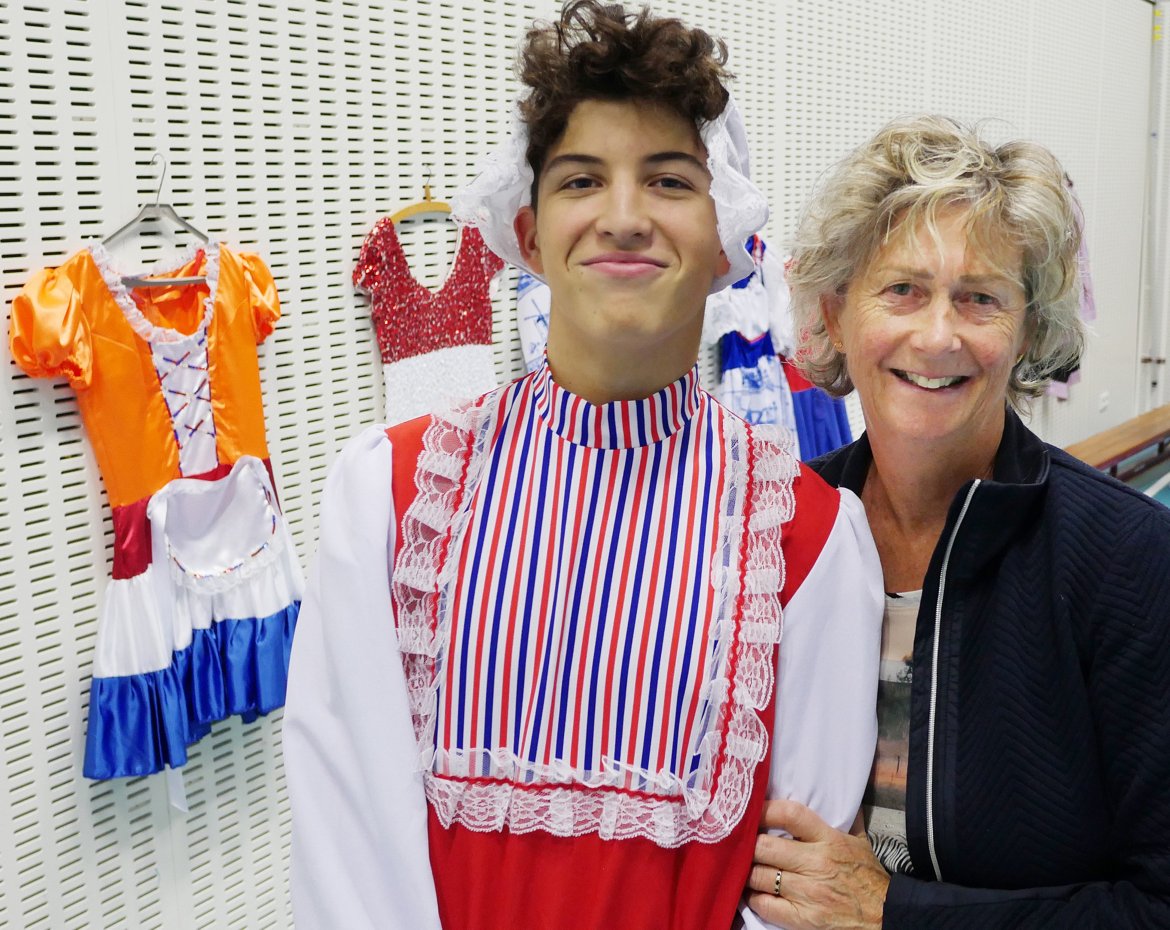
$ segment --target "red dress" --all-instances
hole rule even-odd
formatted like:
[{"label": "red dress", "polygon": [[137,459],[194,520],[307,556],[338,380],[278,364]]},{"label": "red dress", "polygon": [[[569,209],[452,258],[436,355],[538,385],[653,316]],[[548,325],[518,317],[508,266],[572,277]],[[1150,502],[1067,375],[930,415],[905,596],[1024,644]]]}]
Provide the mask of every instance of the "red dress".
[{"label": "red dress", "polygon": [[380,219],[366,238],[353,276],[354,286],[370,295],[372,316],[384,370],[387,422],[396,423],[436,410],[452,399],[471,399],[497,385],[492,358],[492,325],[491,282],[505,264],[488,249],[477,229],[463,226],[450,271],[440,288],[432,292],[413,277],[394,225],[389,218]]}]

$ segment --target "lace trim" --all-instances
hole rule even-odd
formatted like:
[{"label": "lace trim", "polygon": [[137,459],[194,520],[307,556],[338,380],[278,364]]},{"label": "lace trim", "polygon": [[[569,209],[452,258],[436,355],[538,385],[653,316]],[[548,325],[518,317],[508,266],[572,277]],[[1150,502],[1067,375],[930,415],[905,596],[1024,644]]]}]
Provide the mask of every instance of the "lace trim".
[{"label": "lace trim", "polygon": [[511,222],[522,207],[529,203],[533,174],[526,157],[528,133],[519,111],[520,102],[516,101],[511,112],[509,133],[502,145],[491,152],[479,166],[479,172],[473,180],[455,193],[451,200],[453,218],[461,224],[475,226],[491,251],[508,263],[533,273],[521,253]]},{"label": "lace trim", "polygon": [[204,243],[193,244],[176,256],[159,262],[139,275],[145,277],[161,274],[188,263],[202,250],[205,255],[205,277],[209,292],[204,301],[205,312],[196,330],[191,335],[153,324],[136,305],[122,279],[122,273],[115,268],[113,258],[101,241],[95,241],[88,246],[92,259],[112,297],[135,333],[145,341],[153,345],[181,345],[195,342],[206,332],[213,314],[218,287],[220,245],[212,239]]},{"label": "lace trim", "polygon": [[[416,473],[417,497],[402,517],[403,547],[396,560],[393,584],[399,637],[418,752],[428,799],[444,827],[456,821],[474,831],[547,832],[564,837],[595,832],[605,838],[644,837],[667,849],[690,841],[715,842],[728,836],[744,815],[758,764],[766,757],[769,735],[759,716],[774,694],[774,648],[781,638],[782,618],[779,596],[785,580],[780,526],[794,514],[792,484],[799,468],[783,432],[749,428],[735,418],[726,418],[730,481],[719,502],[726,530],[713,572],[719,628],[718,675],[704,687],[711,707],[707,731],[699,746],[699,768],[684,780],[671,773],[638,772],[616,763],[584,780],[567,766],[537,766],[508,752],[437,753],[434,736],[441,650],[448,628],[446,596],[458,573],[458,559],[446,558],[454,540],[461,539],[471,515],[463,505],[465,490],[478,485],[486,464],[496,405],[480,401],[434,418],[425,433]],[[486,754],[493,777],[475,777]],[[462,774],[438,775],[435,768]]]},{"label": "lace trim", "polygon": [[711,177],[709,193],[715,204],[718,234],[730,264],[729,271],[715,280],[710,293],[716,293],[746,277],[755,270],[754,257],[743,248],[746,238],[761,231],[768,218],[768,204],[762,192],[750,179],[746,133],[744,122],[734,98],[729,97],[723,111],[714,120],[700,125],[700,135],[707,152],[708,169]]}]

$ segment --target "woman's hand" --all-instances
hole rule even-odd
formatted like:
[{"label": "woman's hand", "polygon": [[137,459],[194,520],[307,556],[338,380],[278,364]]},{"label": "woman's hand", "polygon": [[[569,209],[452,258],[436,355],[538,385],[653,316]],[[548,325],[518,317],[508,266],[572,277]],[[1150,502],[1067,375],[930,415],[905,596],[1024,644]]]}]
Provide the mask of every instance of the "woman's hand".
[{"label": "woman's hand", "polygon": [[856,836],[833,829],[810,809],[795,801],[766,801],[762,818],[762,829],[781,828],[793,836],[792,840],[763,833],[758,837],[749,882],[748,904],[753,911],[768,922],[793,930],[875,930],[882,927],[882,912],[889,879],[864,835]]}]

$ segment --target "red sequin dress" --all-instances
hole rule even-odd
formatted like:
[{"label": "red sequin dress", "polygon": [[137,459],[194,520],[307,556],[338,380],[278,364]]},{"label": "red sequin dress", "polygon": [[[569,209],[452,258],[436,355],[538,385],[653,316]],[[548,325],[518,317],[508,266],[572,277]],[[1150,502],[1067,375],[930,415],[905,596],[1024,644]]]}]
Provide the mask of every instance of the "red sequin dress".
[{"label": "red sequin dress", "polygon": [[370,295],[372,316],[383,364],[386,398],[386,420],[390,425],[438,410],[452,400],[475,397],[497,386],[491,352],[492,330],[491,281],[505,265],[501,259],[489,250],[477,229],[463,226],[450,272],[440,289],[433,291],[418,282],[412,274],[394,226],[388,217],[379,220],[366,238],[353,276],[354,286]]}]

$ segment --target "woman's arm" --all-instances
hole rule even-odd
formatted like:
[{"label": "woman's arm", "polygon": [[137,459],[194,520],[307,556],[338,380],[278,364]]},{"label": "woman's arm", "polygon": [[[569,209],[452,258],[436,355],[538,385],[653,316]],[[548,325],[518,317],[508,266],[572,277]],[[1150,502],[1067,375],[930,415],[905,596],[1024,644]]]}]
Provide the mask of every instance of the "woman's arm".
[{"label": "woman's arm", "polygon": [[438,930],[439,920],[428,855],[426,802],[395,629],[390,584],[396,526],[391,487],[392,449],[382,428],[371,428],[350,442],[330,472],[322,499],[320,545],[294,638],[283,732],[283,749],[292,809],[293,849],[290,882],[297,930],[383,930]]},{"label": "woman's arm", "polygon": [[1124,524],[1113,542],[1085,541],[1101,578],[1095,603],[1088,605],[1085,680],[1111,831],[1101,857],[1109,862],[1113,873],[1094,882],[1010,891],[979,889],[894,877],[885,911],[889,926],[956,928],[1170,927],[1170,713],[1170,516],[1165,508],[1149,503],[1135,520],[1133,507],[1117,509]]},{"label": "woman's arm", "polygon": [[789,837],[776,836],[764,831],[758,838],[753,866],[749,879],[748,903],[752,911],[770,923],[791,930],[880,930],[883,926],[883,904],[890,878],[874,855],[865,836],[852,834],[833,828],[809,808],[795,801],[783,800],[766,803],[762,819],[763,830],[784,831]]},{"label": "woman's arm", "polygon": [[[868,847],[834,831],[802,807],[772,803],[765,808],[765,826],[785,828],[801,840],[760,836],[750,885],[757,893],[749,901],[760,914],[793,930],[808,927],[872,927],[977,930],[1170,927],[1170,718],[1165,709],[1170,706],[1170,513],[1154,508],[1126,530],[1125,539],[1101,553],[1102,595],[1090,611],[1089,661],[1085,671],[1112,828],[1106,855],[1115,873],[1093,882],[1010,890],[977,888],[894,875],[885,890],[873,870],[876,861]],[[782,901],[771,895],[776,868],[783,869]],[[872,923],[873,907],[884,897],[881,923]]]}]

